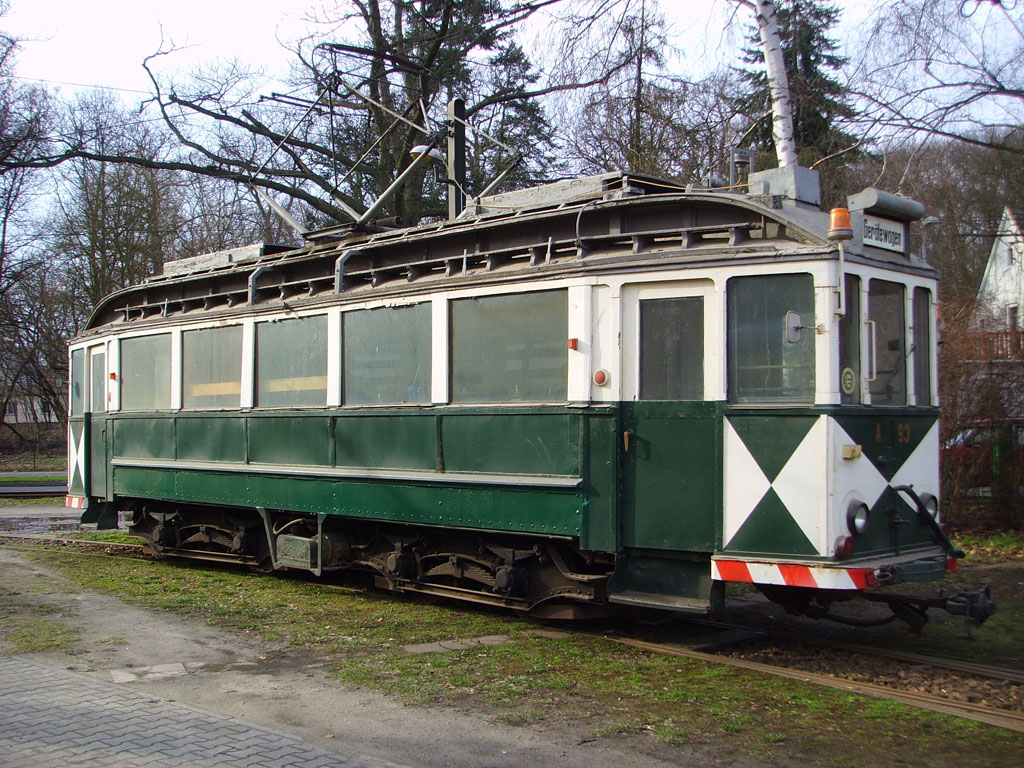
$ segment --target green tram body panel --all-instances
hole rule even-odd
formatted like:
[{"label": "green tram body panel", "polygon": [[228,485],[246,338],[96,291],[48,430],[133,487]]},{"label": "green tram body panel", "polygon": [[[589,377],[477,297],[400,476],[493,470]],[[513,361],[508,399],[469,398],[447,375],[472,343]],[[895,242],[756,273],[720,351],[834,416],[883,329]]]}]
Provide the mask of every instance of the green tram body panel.
[{"label": "green tram body panel", "polygon": [[[925,549],[934,545],[905,498],[888,486],[937,421],[936,409],[821,406],[812,408],[741,408],[718,402],[633,402],[607,406],[451,407],[366,410],[122,413],[72,418],[70,436],[88,445],[87,478],[72,477],[72,487],[98,498],[130,497],[344,515],[348,517],[572,538],[585,550],[641,553],[656,557],[691,553],[833,561],[804,531],[786,504],[782,476],[799,477],[798,449],[822,420],[829,420],[858,444],[885,487],[870,513],[875,522],[858,541],[857,558]],[[768,485],[737,530],[727,531],[724,495],[737,478],[729,475],[726,431],[743,444]]]}]

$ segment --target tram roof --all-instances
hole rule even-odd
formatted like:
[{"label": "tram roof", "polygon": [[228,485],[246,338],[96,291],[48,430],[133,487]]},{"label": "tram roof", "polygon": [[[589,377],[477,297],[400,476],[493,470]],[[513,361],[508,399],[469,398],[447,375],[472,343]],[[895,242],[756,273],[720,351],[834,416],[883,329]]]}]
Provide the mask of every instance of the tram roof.
[{"label": "tram roof", "polygon": [[[363,297],[436,290],[439,283],[456,285],[550,278],[597,271],[662,268],[668,263],[690,266],[709,263],[836,257],[837,248],[827,237],[829,217],[812,205],[770,193],[766,184],[759,185],[763,194],[745,194],[736,188],[685,187],[674,182],[636,174],[609,173],[476,199],[458,219],[374,232],[355,231],[350,224],[308,233],[303,247],[259,244],[166,262],[163,273],[101,300],[89,322],[88,329],[120,322],[182,316],[205,311],[319,303],[346,294]],[[902,269],[936,275],[933,269],[909,257],[854,242],[846,256],[896,264]]]}]

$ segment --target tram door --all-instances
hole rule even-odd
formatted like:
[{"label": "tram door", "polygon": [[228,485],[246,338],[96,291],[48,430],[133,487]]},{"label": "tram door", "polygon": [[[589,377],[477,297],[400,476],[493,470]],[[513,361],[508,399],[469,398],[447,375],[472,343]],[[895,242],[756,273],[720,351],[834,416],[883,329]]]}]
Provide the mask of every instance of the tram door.
[{"label": "tram door", "polygon": [[107,402],[107,371],[105,346],[98,346],[90,349],[88,356],[88,406],[86,416],[88,423],[88,445],[89,485],[88,492],[90,496],[105,497],[107,493],[107,422],[106,418]]},{"label": "tram door", "polygon": [[715,404],[706,401],[709,378],[716,369],[717,345],[707,342],[717,324],[711,283],[706,281],[683,282],[628,286],[623,290],[623,432],[621,445],[623,476],[621,508],[623,512],[622,545],[647,549],[709,551],[714,548],[717,481]]}]

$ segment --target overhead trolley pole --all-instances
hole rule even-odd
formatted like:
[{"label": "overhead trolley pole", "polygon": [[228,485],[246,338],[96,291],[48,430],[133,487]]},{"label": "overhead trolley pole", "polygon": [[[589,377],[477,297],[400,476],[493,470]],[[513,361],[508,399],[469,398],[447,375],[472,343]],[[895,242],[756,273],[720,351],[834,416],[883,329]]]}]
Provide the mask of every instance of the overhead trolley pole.
[{"label": "overhead trolley pole", "polygon": [[448,104],[447,114],[449,127],[447,142],[447,166],[446,170],[448,191],[448,219],[455,220],[466,206],[466,144],[465,103],[462,98],[454,98]]}]

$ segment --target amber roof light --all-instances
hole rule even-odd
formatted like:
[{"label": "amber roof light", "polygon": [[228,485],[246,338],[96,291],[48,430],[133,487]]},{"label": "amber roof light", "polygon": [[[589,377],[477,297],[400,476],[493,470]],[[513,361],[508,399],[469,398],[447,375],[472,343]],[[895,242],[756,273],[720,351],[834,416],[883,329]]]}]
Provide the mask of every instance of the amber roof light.
[{"label": "amber roof light", "polygon": [[827,235],[829,240],[835,241],[839,241],[852,239],[853,235],[851,224],[850,211],[846,208],[834,208],[831,210],[830,223],[830,227]]}]

